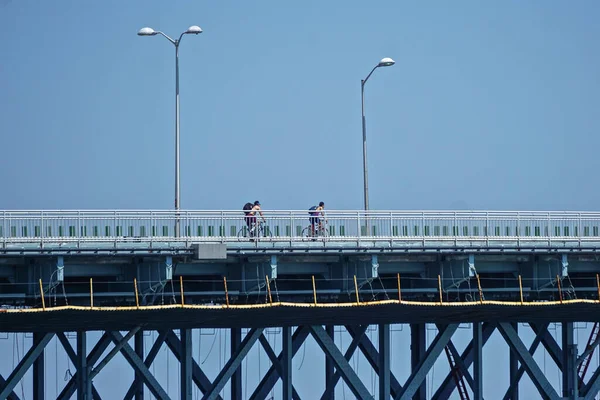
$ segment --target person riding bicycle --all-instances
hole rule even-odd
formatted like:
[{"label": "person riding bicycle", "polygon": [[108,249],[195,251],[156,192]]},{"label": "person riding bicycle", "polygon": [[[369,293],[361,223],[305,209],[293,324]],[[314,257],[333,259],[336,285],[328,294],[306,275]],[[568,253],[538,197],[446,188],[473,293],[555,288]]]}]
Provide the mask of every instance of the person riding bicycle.
[{"label": "person riding bicycle", "polygon": [[321,201],[318,206],[319,207],[314,206],[309,209],[310,213],[311,232],[313,237],[315,234],[315,225],[319,224],[318,225],[319,232],[323,232],[323,220],[325,216],[324,209],[324,202]]},{"label": "person riding bicycle", "polygon": [[263,222],[267,222],[266,221],[262,212],[260,203],[257,199],[253,204],[251,209],[247,212],[245,217],[247,226],[249,231],[249,235],[252,236],[254,235],[254,232],[257,226],[257,213],[259,213],[262,218]]}]

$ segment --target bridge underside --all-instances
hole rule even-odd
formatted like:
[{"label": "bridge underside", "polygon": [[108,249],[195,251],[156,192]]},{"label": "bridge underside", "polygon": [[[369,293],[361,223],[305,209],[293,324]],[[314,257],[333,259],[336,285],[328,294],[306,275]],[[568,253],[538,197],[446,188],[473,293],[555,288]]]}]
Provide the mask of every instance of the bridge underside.
[{"label": "bridge underside", "polygon": [[140,326],[147,330],[159,330],[169,325],[187,329],[206,328],[259,328],[306,325],[414,324],[432,323],[443,324],[502,321],[512,323],[595,322],[600,320],[600,303],[596,300],[574,300],[546,303],[509,303],[488,301],[467,303],[423,303],[409,304],[395,300],[370,303],[330,305],[309,305],[278,303],[250,306],[202,306],[186,305],[134,307],[109,307],[95,308],[72,306],[31,310],[0,310],[0,327],[3,332],[43,332],[103,330],[108,326],[115,330],[130,330]]},{"label": "bridge underside", "polygon": [[[361,246],[316,243],[286,248],[264,243],[226,245],[107,248],[56,246],[51,249],[10,248],[0,252],[0,332],[35,332],[31,347],[8,377],[0,377],[0,398],[19,399],[13,390],[29,368],[33,368],[33,398],[43,399],[45,346],[57,337],[78,371],[58,398],[67,398],[77,392],[78,399],[101,398],[93,384],[94,377],[120,352],[137,374],[127,398],[141,399],[144,385],[160,400],[170,397],[149,369],[162,345],[167,346],[180,363],[182,398],[191,399],[192,388],[199,388],[205,399],[219,399],[226,384],[232,393],[227,398],[241,399],[242,377],[239,366],[254,346],[260,346],[271,361],[271,368],[253,390],[252,399],[265,399],[279,379],[282,383],[282,399],[298,399],[290,366],[292,358],[307,338],[311,337],[325,356],[326,387],[321,398],[330,399],[340,378],[357,398],[426,399],[426,376],[444,351],[450,362],[445,380],[436,388],[432,399],[446,399],[456,387],[481,400],[483,391],[482,348],[492,332],[498,332],[510,350],[510,383],[504,398],[518,399],[518,382],[526,372],[542,398],[593,398],[600,388],[600,369],[596,368],[588,380],[580,371],[599,344],[597,338],[578,350],[573,337],[573,322],[600,322],[600,258],[595,247],[562,248],[554,242],[553,247],[529,249],[523,247],[481,248],[454,246],[419,248]],[[230,333],[230,358],[214,379],[208,379],[192,352],[192,330],[200,328],[226,328]],[[348,360],[359,350],[379,378],[376,393],[367,389]],[[555,389],[533,358],[537,347],[545,348],[562,374],[560,389]],[[410,324],[411,345],[391,352],[390,324]],[[460,323],[472,323],[472,342],[461,351],[451,341]],[[400,383],[390,366],[390,359],[410,356],[411,375]],[[281,350],[278,355],[263,334],[266,327],[281,327]],[[159,335],[149,352],[136,340],[141,332],[153,330]],[[527,323],[536,339],[527,345],[520,337],[518,322]],[[346,347],[331,336],[335,326],[342,327],[352,340]],[[103,331],[102,337],[89,354],[86,350],[89,331]],[[560,322],[562,329],[561,344],[548,334],[549,322]],[[378,341],[372,341],[364,334],[370,324],[376,326]],[[64,338],[66,332],[77,332],[76,350]],[[430,344],[424,336],[428,325],[438,330]]]}]

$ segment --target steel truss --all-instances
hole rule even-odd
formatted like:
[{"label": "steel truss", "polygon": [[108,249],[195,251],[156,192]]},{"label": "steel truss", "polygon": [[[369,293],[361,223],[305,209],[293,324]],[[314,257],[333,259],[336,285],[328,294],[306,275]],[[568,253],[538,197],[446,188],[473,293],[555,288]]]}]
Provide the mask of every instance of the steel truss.
[{"label": "steel truss", "polygon": [[[325,356],[326,387],[320,399],[333,399],[340,378],[357,399],[425,399],[427,391],[427,375],[445,349],[454,361],[453,369],[449,371],[438,387],[430,388],[431,399],[447,399],[455,392],[457,381],[453,375],[457,370],[467,384],[473,399],[483,399],[483,379],[482,370],[483,348],[495,330],[502,336],[511,351],[510,382],[503,399],[518,399],[519,382],[526,372],[543,399],[593,399],[600,390],[600,368],[596,369],[587,382],[578,376],[578,368],[585,359],[590,348],[579,354],[575,344],[573,323],[562,323],[562,342],[560,346],[548,330],[548,324],[529,324],[535,338],[528,349],[520,338],[515,324],[504,322],[473,323],[472,339],[461,353],[451,340],[459,324],[436,324],[437,334],[427,345],[425,324],[411,324],[410,356],[412,373],[404,382],[398,381],[391,368],[391,358],[404,357],[409,353],[403,349],[395,349],[392,355],[390,343],[390,326],[384,323],[377,326],[377,343],[372,342],[367,333],[369,326],[365,325],[343,327],[352,341],[341,350],[334,337],[334,326],[307,325],[281,328],[282,350],[278,355],[265,336],[265,328],[253,328],[244,333],[241,329],[231,329],[230,342],[230,357],[214,380],[209,379],[192,355],[192,329],[180,329],[178,336],[173,329],[161,331],[148,351],[144,351],[143,331],[139,327],[125,334],[114,331],[105,331],[91,350],[87,354],[87,332],[77,332],[74,349],[64,333],[34,333],[32,345],[8,377],[0,377],[0,399],[20,400],[14,389],[29,369],[33,368],[32,391],[34,399],[44,400],[44,349],[55,336],[62,345],[68,357],[77,369],[57,398],[68,399],[77,393],[77,400],[102,399],[94,384],[94,379],[119,352],[134,370],[135,377],[124,399],[129,400],[140,400],[144,398],[144,385],[159,400],[170,398],[150,369],[161,348],[165,345],[179,362],[181,399],[191,400],[196,386],[203,395],[203,399],[222,400],[221,394],[229,382],[229,392],[224,398],[241,399],[243,391],[241,364],[253,346],[260,346],[271,362],[271,366],[253,389],[249,399],[267,399],[278,380],[282,381],[280,399],[300,399],[293,380],[292,359],[308,338],[312,337]],[[558,394],[532,356],[541,345],[546,350],[562,374],[562,385]],[[352,366],[351,360],[359,351],[378,377],[377,393],[371,393]],[[134,339],[134,348],[128,343]]]}]

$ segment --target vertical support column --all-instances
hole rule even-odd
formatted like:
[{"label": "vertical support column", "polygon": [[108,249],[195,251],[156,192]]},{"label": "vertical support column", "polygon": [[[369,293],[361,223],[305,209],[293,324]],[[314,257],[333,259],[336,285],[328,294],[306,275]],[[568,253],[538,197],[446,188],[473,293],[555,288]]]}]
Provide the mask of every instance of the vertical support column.
[{"label": "vertical support column", "polygon": [[379,324],[378,329],[379,338],[378,342],[379,352],[379,399],[384,400],[389,400],[390,396],[390,329],[389,324]]},{"label": "vertical support column", "polygon": [[474,400],[483,400],[483,389],[482,384],[483,380],[482,363],[482,348],[483,344],[482,333],[482,323],[478,322],[473,322],[473,348],[474,352],[473,363],[473,381],[474,385],[473,390],[474,396]]},{"label": "vertical support column", "polygon": [[168,256],[166,257],[165,266],[165,278],[167,281],[172,280],[173,276],[173,265],[172,256]]},{"label": "vertical support column", "polygon": [[[326,355],[325,360],[325,378],[326,382],[325,387],[329,387],[331,381],[334,374],[334,364],[331,358]],[[328,325],[326,328],[326,332],[332,339],[335,343],[334,332],[334,326]],[[335,396],[335,388],[331,392],[327,400],[333,400]]]},{"label": "vertical support column", "polygon": [[[379,264],[378,261],[378,256],[376,255],[372,255],[371,265],[372,267],[372,272],[371,276],[372,278],[376,278],[379,276],[378,273]],[[367,229],[368,231],[368,226]]]},{"label": "vertical support column", "polygon": [[59,256],[57,260],[57,272],[56,277],[58,282],[63,282],[64,280],[64,260],[63,256]]},{"label": "vertical support column", "polygon": [[[45,389],[44,374],[44,358],[45,348],[34,362],[33,367],[33,398],[37,400],[44,400]],[[37,343],[44,337],[44,333],[39,333],[33,332],[33,346]]]},{"label": "vertical support column", "polygon": [[77,400],[92,400],[91,382],[89,380],[89,369],[87,363],[87,340],[85,331],[78,331],[77,336]]},{"label": "vertical support column", "polygon": [[[519,380],[518,369],[519,371],[518,358],[517,353],[510,348],[509,363],[510,384],[513,389],[510,395],[511,400],[519,400]],[[518,323],[513,323],[515,324],[511,324],[516,333],[518,333]]]},{"label": "vertical support column", "polygon": [[562,348],[563,366],[562,371],[563,393],[563,397],[569,399],[579,399],[578,390],[578,379],[576,363],[577,353],[577,348],[574,342],[574,327],[572,322],[564,323],[563,321],[562,326]]},{"label": "vertical support column", "polygon": [[[231,399],[242,399],[242,373],[241,368],[237,368],[234,372],[231,379]],[[232,328],[230,332],[230,354],[235,354],[239,347],[241,343],[241,328]]]},{"label": "vertical support column", "polygon": [[192,400],[192,329],[180,329],[181,347],[180,362],[181,372],[180,376],[181,380],[181,400]]},{"label": "vertical support column", "polygon": [[276,255],[272,255],[271,258],[270,267],[271,265],[271,279],[277,279],[277,257]]},{"label": "vertical support column", "polygon": [[470,254],[468,257],[468,261],[469,269],[468,274],[469,272],[469,277],[474,277],[476,273],[475,263],[474,258],[474,254]]},{"label": "vertical support column", "polygon": [[292,342],[292,328],[288,326],[282,328],[282,354],[283,358],[282,360],[283,374],[282,378],[283,394],[283,400],[292,400],[293,389],[292,382],[292,359],[293,355]]},{"label": "vertical support column", "polygon": [[[135,391],[135,400],[143,400],[144,396],[144,391],[143,376],[136,369],[135,374],[135,379],[134,383]],[[135,335],[134,344],[135,348],[135,352],[141,360],[144,360],[144,338],[143,331],[139,330]]]},{"label": "vertical support column", "polygon": [[[420,362],[424,358],[426,350],[426,324],[410,324],[411,332],[411,370],[414,374]],[[426,400],[426,383],[427,379],[424,379],[422,383],[413,396],[413,400]]]},{"label": "vertical support column", "polygon": [[563,277],[563,278],[568,276],[568,267],[569,265],[568,258],[567,254],[562,254],[561,261],[562,266],[561,273],[561,277]]}]

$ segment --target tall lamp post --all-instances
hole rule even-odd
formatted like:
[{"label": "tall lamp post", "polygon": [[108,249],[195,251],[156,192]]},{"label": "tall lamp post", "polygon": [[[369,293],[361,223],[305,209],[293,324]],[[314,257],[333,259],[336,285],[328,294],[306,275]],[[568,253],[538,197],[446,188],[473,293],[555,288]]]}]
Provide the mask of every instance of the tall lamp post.
[{"label": "tall lamp post", "polygon": [[361,97],[362,119],[363,148],[363,162],[364,184],[364,206],[366,212],[369,208],[368,183],[367,156],[366,123],[364,101],[364,90],[366,82],[376,69],[380,67],[386,67],[391,66],[395,64],[394,60],[390,58],[383,58],[371,71],[364,80],[361,80]]},{"label": "tall lamp post", "polygon": [[[184,34],[199,34],[203,32],[199,26],[194,25],[189,27],[186,31],[182,33],[177,40],[174,40],[164,33],[148,27],[143,28],[138,31],[138,36],[154,36],[158,34],[161,35],[170,41],[175,47],[176,82],[176,109],[175,132],[175,209],[177,213],[180,208],[180,164],[179,160],[180,150],[179,107],[179,45]],[[179,218],[177,218],[175,228],[175,236],[180,237]]]}]

